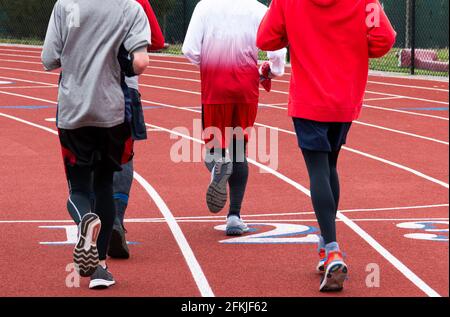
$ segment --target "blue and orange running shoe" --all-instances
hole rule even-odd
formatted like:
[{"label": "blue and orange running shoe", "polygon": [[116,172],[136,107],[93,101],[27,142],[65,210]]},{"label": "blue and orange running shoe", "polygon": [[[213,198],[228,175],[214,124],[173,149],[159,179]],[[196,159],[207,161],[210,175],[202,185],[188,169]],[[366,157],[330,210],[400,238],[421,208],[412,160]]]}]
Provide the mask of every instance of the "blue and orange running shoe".
[{"label": "blue and orange running shoe", "polygon": [[322,274],[323,272],[324,274],[325,268],[326,256],[326,252],[325,248],[320,248],[318,254],[319,252],[319,262],[316,268],[317,272]]},{"label": "blue and orange running shoe", "polygon": [[343,289],[343,285],[346,279],[347,279],[348,269],[347,265],[345,264],[343,256],[341,251],[329,251],[324,266],[325,271],[321,281],[320,288],[320,292],[336,291],[340,291]]}]

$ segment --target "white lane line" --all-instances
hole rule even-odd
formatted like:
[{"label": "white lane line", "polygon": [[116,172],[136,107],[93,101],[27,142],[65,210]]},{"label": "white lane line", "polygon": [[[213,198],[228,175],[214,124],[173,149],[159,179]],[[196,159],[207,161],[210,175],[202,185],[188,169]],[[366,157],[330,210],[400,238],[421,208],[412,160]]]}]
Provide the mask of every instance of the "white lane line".
[{"label": "white lane line", "polygon": [[[357,222],[374,222],[411,221],[448,221],[450,218],[360,218],[356,219],[352,219],[352,221]],[[241,217],[248,225],[255,222],[262,223],[281,223],[300,222],[298,223],[307,222],[312,222],[316,223],[318,219],[254,219],[250,219],[247,217]],[[216,223],[225,222],[225,219],[186,219],[178,220],[177,218],[177,222],[182,223]],[[163,223],[166,221],[164,219],[152,218],[141,218],[137,219],[129,219],[125,221],[128,223]],[[336,222],[345,222],[341,219],[337,219]]]},{"label": "white lane line", "polygon": [[14,54],[0,53],[1,56],[19,57],[24,58],[40,58],[40,55],[34,55],[36,56],[28,55],[24,55]]},{"label": "white lane line", "polygon": [[[445,207],[449,207],[449,204],[439,204],[435,205],[413,206],[378,208],[362,209],[358,209],[338,210],[342,213],[348,213],[353,212],[358,213],[362,212],[383,211],[417,210],[424,209],[428,209]],[[310,215],[316,214],[313,212],[290,212],[286,213],[278,213],[256,214],[248,214],[242,217],[249,221],[257,221],[253,218],[275,217]],[[0,223],[10,224],[19,223],[73,223],[73,220],[0,220]],[[202,220],[200,219],[209,220],[207,219],[213,220],[224,221],[227,216],[182,216],[180,217],[175,217],[178,223],[184,220]],[[137,222],[141,219],[151,219],[157,221],[165,222],[165,218],[159,218],[127,218],[125,222]],[[428,218],[431,219],[449,219],[447,218]],[[158,129],[158,131],[167,133],[168,132]],[[384,218],[387,220],[391,220],[394,218]],[[365,218],[369,220],[374,218]],[[412,218],[416,220],[420,218]],[[303,219],[296,219],[300,221]]]},{"label": "white lane line", "polygon": [[[344,213],[354,213],[371,212],[394,211],[406,211],[426,209],[440,208],[445,207],[449,207],[449,204],[436,204],[434,205],[429,205],[409,206],[393,207],[377,208],[355,209],[349,209],[339,210],[339,212]],[[290,216],[305,215],[316,214],[312,211],[308,211],[306,212],[298,212],[278,213],[256,214],[249,214],[245,216],[246,218],[261,217],[271,217]],[[224,219],[224,216],[196,216],[192,217],[176,217],[181,220],[185,219],[199,219],[203,218],[208,219]]]},{"label": "white lane line", "polygon": [[389,128],[372,124],[367,123],[359,121],[354,121],[354,123],[365,126],[374,128],[391,132],[404,135],[409,136],[416,138],[434,142],[437,143],[443,144],[448,146],[449,142],[444,141],[429,137],[427,137],[420,135],[403,131]]},{"label": "white lane line", "polygon": [[[409,88],[416,89],[420,89],[436,91],[448,92],[449,90],[448,89],[444,89],[429,87],[420,86],[408,85],[389,83],[380,82],[372,80],[369,80],[368,83],[381,85],[397,87]],[[180,62],[165,60],[156,59],[152,59],[151,62],[156,62],[172,64],[184,65],[193,66],[191,63],[187,62]],[[289,81],[281,80],[273,80],[276,82],[280,82],[289,83]],[[284,75],[290,76],[292,74],[288,72]]]},{"label": "white lane line", "polygon": [[[394,129],[389,128],[377,125],[371,124],[356,120],[353,123],[382,130],[391,132],[416,138],[434,142],[446,145],[449,145],[449,142],[444,141],[437,139],[416,134]],[[270,108],[281,110],[287,110],[287,108],[285,107],[274,106],[269,104],[260,104],[265,107]]]},{"label": "white lane line", "polygon": [[366,90],[367,93],[369,93],[387,96],[398,97],[407,99],[420,101],[434,103],[447,105],[450,103],[447,101],[440,101],[422,98],[407,96],[395,94],[384,93]]},{"label": "white lane line", "polygon": [[[357,219],[352,219],[352,221],[359,222],[381,222],[404,221],[448,221],[450,218],[361,218]],[[0,224],[52,224],[73,223],[73,220],[0,220]],[[246,216],[241,218],[248,223],[252,223],[256,222],[260,223],[281,222],[317,222],[317,219],[250,219]],[[224,222],[226,217],[221,217],[224,219],[203,219],[199,218],[187,219],[183,219],[175,218],[177,223],[211,223]],[[126,223],[168,223],[164,218],[128,218],[123,221]],[[337,219],[339,223],[343,220]]]},{"label": "white lane line", "polygon": [[423,173],[408,167],[376,156],[351,148],[344,146],[343,149],[356,154],[384,163],[403,170],[410,173],[434,183],[435,183],[445,188],[449,189],[449,184],[432,177],[427,175]]},{"label": "white lane line", "polygon": [[[450,90],[443,88],[431,87],[412,85],[398,84],[394,83],[382,82],[373,80],[369,80],[368,82],[374,84],[397,87],[403,87],[408,88],[430,90],[447,92]],[[180,63],[182,62],[171,62],[166,60],[160,59],[154,59],[151,61],[160,62],[175,63],[188,65],[192,66],[192,64],[186,61],[185,56],[172,55],[168,54],[149,54],[150,56],[155,57],[160,57],[173,58],[183,60],[186,62]],[[29,50],[25,53],[35,53],[39,55],[8,54],[0,54],[3,55],[7,55],[21,57],[34,57],[39,58],[42,50]],[[0,47],[0,51],[4,51],[24,53],[24,50],[7,49]],[[398,78],[406,80],[416,80],[416,78],[407,77],[403,76],[390,76],[388,77]],[[370,74],[370,76],[375,77],[383,78],[383,76]],[[430,79],[425,80],[432,82],[436,80]],[[287,69],[291,68],[291,65],[286,65]],[[442,84],[442,81],[438,81],[439,84]]]},{"label": "white lane line", "polygon": [[[186,262],[191,272],[200,292],[203,297],[214,297],[214,294],[188,242],[170,210],[162,199],[152,186],[141,176],[136,171],[133,176],[146,191],[159,208],[165,219],[176,241],[182,252]],[[0,113],[1,116],[41,129],[56,135],[58,135],[57,131],[16,117]]]},{"label": "white lane line", "polygon": [[200,81],[200,80],[188,78],[177,77],[165,76],[160,75],[146,74],[142,74],[141,77],[146,77],[159,78],[166,79],[177,80],[181,81],[186,82],[186,81],[199,83]]},{"label": "white lane line", "polygon": [[[337,214],[337,218],[344,222],[349,227],[371,246],[381,255],[404,275],[408,279],[426,294],[431,297],[440,297],[440,295],[420,278],[411,270],[398,259],[358,225],[343,214],[339,212]],[[284,175],[264,165],[249,159],[249,163],[250,163],[269,172],[276,177],[289,184],[310,197],[311,195],[310,191],[303,186]],[[151,124],[146,124],[148,126],[166,131],[170,134],[174,134],[179,136],[201,144],[204,142],[199,140],[175,131]]]},{"label": "white lane line", "polygon": [[[380,162],[384,163],[403,170],[430,181],[442,186],[448,189],[450,185],[442,181],[436,179],[423,173],[398,163],[387,160],[361,151],[344,146],[343,149]],[[145,100],[142,100],[142,102],[180,110],[189,111],[198,113],[202,112],[198,110],[185,108],[185,109],[179,107],[168,105],[161,103],[157,103]],[[42,101],[51,103],[56,104],[55,102],[39,98],[32,97],[24,95],[5,92],[0,91],[0,93],[21,97],[29,99]],[[255,125],[264,127],[288,134],[294,135],[296,134],[292,131],[287,130],[259,123],[255,123]]]},{"label": "white lane line", "polygon": [[[422,101],[426,102],[442,104],[447,105],[450,103],[445,101],[440,101],[422,98],[419,98],[408,96],[393,94],[391,94],[366,90],[367,93],[369,93],[387,96],[395,97],[399,97],[412,100]],[[0,61],[17,63],[32,64],[42,65],[41,62],[22,61],[18,60],[14,60],[0,59]],[[199,73],[198,71],[182,70],[170,68],[165,68],[166,70],[179,71],[194,73]],[[284,91],[276,90],[272,90],[273,93],[277,93],[285,95],[289,95],[289,93]],[[153,68],[150,65],[149,68]]]},{"label": "white lane line", "polygon": [[445,89],[432,87],[428,87],[411,85],[398,84],[392,83],[388,83],[370,80],[369,79],[368,83],[379,85],[407,88],[416,89],[429,90],[434,91],[449,92],[449,89]]},{"label": "white lane line", "polygon": [[403,97],[381,97],[379,98],[372,98],[364,99],[365,102],[370,101],[375,101],[388,100],[403,99]]},{"label": "white lane line", "polygon": [[153,187],[141,176],[138,173],[134,172],[134,177],[148,193],[159,208],[165,219],[186,261],[193,277],[203,297],[214,297],[214,294],[202,269],[181,229],[176,220],[164,201]]},{"label": "white lane line", "polygon": [[411,115],[424,117],[442,120],[447,121],[449,121],[449,118],[445,117],[420,113],[402,110],[395,109],[393,108],[389,108],[376,106],[364,104],[364,107],[367,108],[379,110],[394,112]]},{"label": "white lane line", "polygon": [[41,86],[37,85],[35,86],[19,86],[1,87],[0,85],[0,89],[14,90],[15,89],[45,89],[54,88],[58,88],[58,85],[46,86]]},{"label": "white lane line", "polygon": [[45,99],[35,97],[31,97],[26,95],[13,93],[11,92],[0,91],[0,94],[4,94],[17,97],[33,100],[39,101],[52,103],[53,104],[57,104],[56,102]]},{"label": "white lane line", "polygon": [[[437,184],[448,189],[449,189],[449,184],[434,178],[423,173],[408,167],[395,162],[390,161],[377,156],[373,155],[345,146],[341,148],[353,153],[375,160],[383,163],[400,169]],[[256,126],[260,126],[264,127],[295,136],[296,134],[295,132],[268,125],[257,123],[255,123]]]},{"label": "white lane line", "polygon": [[[438,116],[419,113],[389,108],[377,106],[372,106],[365,104],[362,107],[375,109],[385,111],[395,112],[412,115],[437,119],[448,121],[449,121],[449,118]],[[157,89],[173,91],[190,94],[195,95],[201,95],[201,93],[199,92],[194,91],[190,90],[176,89],[163,86],[161,86],[149,85],[140,83],[139,85],[145,87],[147,87]],[[271,91],[287,95],[289,93],[281,91],[273,90]],[[408,98],[406,97],[400,96],[396,96],[396,99],[404,98]]]},{"label": "white lane line", "polygon": [[[382,111],[387,111],[394,112],[411,115],[449,121],[449,118],[438,116],[408,111],[400,110],[389,108],[364,104],[363,107],[368,108],[374,109]],[[51,72],[32,70],[18,68],[4,67],[0,67],[0,69],[36,73],[42,74],[49,75],[59,76],[59,73]],[[173,70],[194,73],[199,73],[194,71],[179,70],[168,68],[154,67],[150,67],[152,68],[168,70]],[[398,99],[404,99],[403,95],[398,97],[374,98],[379,100]],[[149,88],[161,89],[166,90],[170,90],[174,88],[163,87],[161,86],[152,86],[148,85]],[[198,95],[201,93],[185,90],[179,90],[177,91],[190,94]],[[157,75],[161,78],[166,77],[170,79],[176,79],[183,80],[183,78],[178,78],[165,76],[161,76]],[[153,75],[146,74],[144,76],[151,76]],[[278,92],[286,94],[285,92],[276,91]],[[198,80],[192,79],[188,80],[196,81]],[[374,100],[372,99],[367,99],[366,101]],[[143,84],[140,85],[143,86]]]},{"label": "white lane line", "polygon": [[28,61],[16,60],[4,59],[0,59],[1,62],[6,62],[19,63],[30,64],[41,65],[42,67],[42,63],[40,62],[34,62]]},{"label": "white lane line", "polygon": [[17,81],[27,83],[37,84],[40,85],[55,86],[55,84],[48,83],[44,82],[40,82],[28,80],[15,78],[8,77],[2,76],[0,76],[0,78],[13,81],[13,82]]}]

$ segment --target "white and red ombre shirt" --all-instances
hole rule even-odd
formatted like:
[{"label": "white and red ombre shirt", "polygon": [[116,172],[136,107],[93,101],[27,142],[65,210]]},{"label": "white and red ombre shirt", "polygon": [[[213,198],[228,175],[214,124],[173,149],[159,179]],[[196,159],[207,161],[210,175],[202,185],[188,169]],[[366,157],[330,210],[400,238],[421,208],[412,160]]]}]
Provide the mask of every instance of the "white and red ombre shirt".
[{"label": "white and red ombre shirt", "polygon": [[[197,5],[194,11],[183,46],[183,53],[194,65],[200,65],[202,93],[202,104],[258,103],[259,95],[258,49],[256,45],[256,37],[259,26],[268,8],[256,0],[201,0]],[[286,49],[281,50],[267,53],[271,63],[272,73],[277,76],[283,76],[286,56]]]}]

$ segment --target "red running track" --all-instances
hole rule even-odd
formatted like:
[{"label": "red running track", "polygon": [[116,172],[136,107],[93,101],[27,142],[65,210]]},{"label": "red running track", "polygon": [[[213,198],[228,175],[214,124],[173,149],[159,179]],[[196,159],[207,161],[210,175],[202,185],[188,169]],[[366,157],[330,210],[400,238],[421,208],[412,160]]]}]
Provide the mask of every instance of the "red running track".
[{"label": "red running track", "polygon": [[[200,119],[199,76],[197,70],[181,57],[152,56],[152,65],[140,81],[151,138],[136,145],[136,170],[141,177],[134,184],[127,217],[128,240],[138,243],[130,246],[133,257],[128,261],[110,261],[110,267],[119,283],[101,294],[108,296],[442,296],[448,296],[448,82],[390,77],[371,76],[362,117],[354,126],[341,160],[342,198],[338,234],[350,268],[350,278],[343,293],[323,295],[318,292],[319,277],[314,272],[316,257],[313,234],[317,226],[307,194],[308,180],[286,108],[289,75],[274,83],[274,93],[261,93],[261,107],[256,122],[278,132],[278,167],[266,174],[253,164],[243,212],[244,219],[257,231],[237,240],[231,240],[214,227],[224,224],[225,214],[215,216],[208,213],[203,199],[209,176],[201,162],[173,163],[169,153],[178,140],[170,138],[170,130],[184,126],[183,136],[198,138],[193,132],[193,120]],[[55,123],[47,120],[55,117],[58,73],[44,73],[39,62],[39,48],[0,47],[0,174],[1,247],[5,255],[0,260],[1,296],[86,296],[98,294],[86,289],[87,281],[81,280],[81,288],[68,288],[66,267],[70,264],[72,246],[53,244],[71,240],[72,225],[64,208],[67,191],[57,138],[54,134]],[[374,267],[379,269],[379,285],[366,284]],[[20,272],[24,285],[13,277]],[[185,138],[192,148],[197,143]],[[254,234],[263,234],[258,241]]]}]

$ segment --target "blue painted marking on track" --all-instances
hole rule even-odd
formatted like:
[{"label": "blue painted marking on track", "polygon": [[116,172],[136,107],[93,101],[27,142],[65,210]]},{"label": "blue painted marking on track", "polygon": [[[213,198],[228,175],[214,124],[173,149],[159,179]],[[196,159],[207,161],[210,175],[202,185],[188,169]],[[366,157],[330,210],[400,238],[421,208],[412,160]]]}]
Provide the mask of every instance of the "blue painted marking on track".
[{"label": "blue painted marking on track", "polygon": [[423,108],[419,107],[420,108],[399,108],[399,110],[407,110],[412,111],[410,110],[421,111],[448,111],[449,109],[449,107],[436,107],[432,108],[424,107]]},{"label": "blue painted marking on track", "polygon": [[164,107],[158,106],[146,106],[142,108],[145,110],[157,109],[161,109]]},{"label": "blue painted marking on track", "polygon": [[56,106],[52,105],[16,105],[12,106],[0,106],[0,109],[19,109],[32,110],[47,109],[52,108],[56,108]]}]

